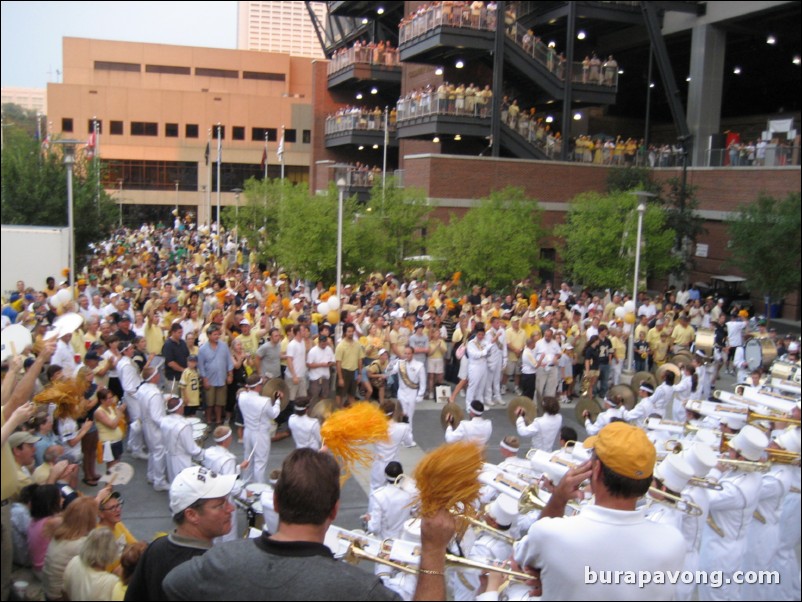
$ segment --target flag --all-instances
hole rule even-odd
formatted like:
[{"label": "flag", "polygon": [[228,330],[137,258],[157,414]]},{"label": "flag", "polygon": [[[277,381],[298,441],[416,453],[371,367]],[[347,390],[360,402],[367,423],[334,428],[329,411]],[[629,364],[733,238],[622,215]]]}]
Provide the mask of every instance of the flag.
[{"label": "flag", "polygon": [[283,162],[284,146],[284,132],[282,129],[282,134],[277,150],[277,156],[279,160],[279,161]]},{"label": "flag", "polygon": [[43,152],[47,152],[48,151],[50,147],[51,141],[49,133],[45,136],[45,137],[41,144],[41,148]]},{"label": "flag", "polygon": [[205,164],[207,166],[209,165],[210,149],[210,144],[208,140],[206,145],[204,154]]},{"label": "flag", "polygon": [[96,134],[93,130],[89,135],[86,146],[85,153],[88,158],[92,158],[94,156],[96,143]]},{"label": "flag", "polygon": [[267,151],[266,146],[263,150],[263,153],[261,158],[260,167],[263,171],[265,167],[267,160]]}]

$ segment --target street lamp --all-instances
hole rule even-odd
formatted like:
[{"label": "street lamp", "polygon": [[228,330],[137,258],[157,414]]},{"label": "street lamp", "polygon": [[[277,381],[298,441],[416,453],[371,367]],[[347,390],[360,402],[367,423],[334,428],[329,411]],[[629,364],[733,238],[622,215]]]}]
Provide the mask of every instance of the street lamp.
[{"label": "street lamp", "polygon": [[68,250],[69,254],[69,279],[68,283],[74,298],[75,290],[73,284],[75,280],[75,250],[73,185],[73,170],[75,162],[75,150],[80,141],[72,139],[57,140],[56,143],[62,145],[63,153],[63,161],[67,171],[67,202],[69,242]]},{"label": "street lamp", "polygon": [[[638,216],[638,222],[636,243],[634,273],[633,292],[633,301],[635,305],[635,314],[637,315],[638,294],[639,284],[639,273],[641,250],[643,217],[646,210],[646,202],[649,198],[657,195],[643,191],[636,191],[635,194],[639,201],[637,208]],[[635,330],[633,322],[629,336],[628,347],[628,355],[629,359],[628,366],[630,373],[634,373],[634,334]]]},{"label": "street lamp", "polygon": [[119,191],[118,195],[119,217],[119,228],[122,228],[123,224],[122,198],[123,190],[123,185],[124,181],[121,177],[118,181]]},{"label": "street lamp", "polygon": [[[343,209],[345,192],[348,184],[349,172],[345,171],[340,174],[337,180],[338,194],[338,212],[337,235],[336,279],[336,290],[337,300],[341,302],[342,276],[342,261],[343,243],[342,239],[343,227]],[[342,337],[342,325],[340,319],[335,326],[335,339],[338,343]]]},{"label": "street lamp", "polygon": [[231,190],[235,195],[235,200],[236,204],[235,215],[235,244],[239,245],[238,244],[239,218],[239,207],[240,193],[244,190],[238,187]]},{"label": "street lamp", "polygon": [[175,208],[174,213],[175,217],[180,225],[179,208],[179,190],[180,180],[175,180]]}]

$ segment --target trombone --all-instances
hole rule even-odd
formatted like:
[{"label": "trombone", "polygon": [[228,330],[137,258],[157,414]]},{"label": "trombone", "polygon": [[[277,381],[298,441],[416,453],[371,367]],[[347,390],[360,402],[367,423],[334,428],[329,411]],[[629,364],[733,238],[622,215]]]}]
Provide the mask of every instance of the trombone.
[{"label": "trombone", "polygon": [[718,458],[718,462],[729,466],[736,470],[744,472],[753,472],[766,473],[770,470],[771,464],[768,462],[741,460],[726,458]]},{"label": "trombone", "polygon": [[703,511],[701,507],[678,496],[668,492],[659,489],[655,487],[650,487],[646,497],[653,502],[661,504],[670,508],[694,517],[698,517],[703,515]]},{"label": "trombone", "polygon": [[[446,566],[455,567],[463,569],[475,569],[484,572],[496,572],[509,577],[512,581],[524,583],[532,578],[530,574],[512,570],[505,563],[489,559],[481,561],[469,559],[447,553],[445,555]],[[351,564],[355,564],[363,560],[375,562],[407,573],[417,575],[420,571],[417,565],[394,561],[387,557],[385,552],[378,554],[372,554],[361,547],[357,541],[350,545],[344,559]]]},{"label": "trombone", "polygon": [[763,421],[778,422],[796,426],[800,426],[801,422],[800,420],[785,416],[781,416],[773,414],[761,414],[749,409],[747,416],[747,424],[752,424],[755,422]]},{"label": "trombone", "polygon": [[477,528],[485,531],[498,538],[503,540],[508,543],[513,544],[518,540],[509,532],[493,527],[481,519],[464,512],[458,512],[452,511],[452,515],[459,520],[471,525]]},{"label": "trombone", "polygon": [[782,449],[776,449],[771,447],[766,449],[766,454],[767,452],[769,462],[777,464],[783,464],[795,466],[800,466],[801,454]]}]

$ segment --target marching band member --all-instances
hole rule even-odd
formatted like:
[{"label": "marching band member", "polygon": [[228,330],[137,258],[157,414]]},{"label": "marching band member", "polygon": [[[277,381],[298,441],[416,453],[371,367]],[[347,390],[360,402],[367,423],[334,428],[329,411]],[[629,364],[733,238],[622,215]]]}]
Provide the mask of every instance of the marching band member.
[{"label": "marching band member", "polygon": [[553,451],[557,442],[562,424],[562,417],[559,403],[555,397],[544,397],[542,406],[544,415],[534,419],[528,426],[524,418],[525,409],[521,407],[517,408],[516,428],[519,437],[531,437],[531,449],[541,449],[547,451]]},{"label": "marching band member", "polygon": [[[227,426],[221,425],[214,429],[212,436],[216,445],[205,449],[203,454],[202,463],[204,467],[221,475],[240,475],[241,471],[250,464],[247,459],[237,464],[237,458],[229,449],[233,441],[232,430]],[[230,541],[238,538],[240,534],[238,524],[238,512],[233,512],[232,517],[232,527],[226,534],[214,539],[215,543],[219,541]],[[230,496],[235,496],[239,494],[243,484],[238,477]]]},{"label": "marching band member", "polygon": [[[685,562],[682,569],[694,572],[699,568],[699,553],[702,539],[702,535],[709,511],[709,499],[707,495],[707,489],[699,486],[687,485],[682,493],[682,498],[698,506],[702,512],[699,516],[683,514],[681,522],[681,530],[685,539],[686,547]],[[684,450],[681,454],[693,471],[693,476],[700,479],[704,479],[717,462],[717,456],[709,446],[701,442],[696,442]],[[696,583],[685,583],[680,581],[677,585],[676,600],[691,600],[696,590]]]},{"label": "marching band member", "polygon": [[[664,460],[655,466],[652,488],[674,495],[679,497],[694,474],[691,465],[679,454],[669,454]],[[645,513],[648,520],[657,523],[670,525],[681,532],[682,519],[685,513],[676,508],[659,503],[662,499],[659,493],[651,491],[650,496]]]},{"label": "marching band member", "polygon": [[166,450],[166,461],[168,478],[171,483],[177,474],[193,465],[192,459],[201,460],[204,452],[195,441],[192,426],[184,416],[184,401],[176,397],[170,397],[167,403],[166,414],[159,424]]},{"label": "marching band member", "polygon": [[307,447],[315,450],[319,450],[321,446],[320,423],[317,419],[308,415],[308,411],[310,407],[308,398],[297,398],[294,402],[294,414],[288,418],[288,426],[297,449]]},{"label": "marching band member", "polygon": [[157,384],[160,377],[159,370],[148,366],[143,372],[143,382],[137,392],[137,396],[142,414],[143,430],[144,438],[149,452],[147,476],[156,491],[168,491],[170,486],[167,480],[166,451],[161,430],[159,426],[165,415],[165,405],[163,395]]},{"label": "marching band member", "polygon": [[471,402],[469,411],[470,419],[461,421],[456,428],[453,427],[454,417],[449,414],[447,416],[448,427],[445,432],[445,439],[447,443],[452,443],[463,440],[472,440],[485,447],[492,434],[492,421],[481,417],[485,412],[484,405],[481,401],[475,400]]},{"label": "marching band member", "polygon": [[[423,400],[427,384],[427,376],[424,364],[414,359],[414,349],[408,345],[404,349],[404,357],[390,365],[385,372],[389,375],[398,374],[400,378],[399,383],[398,398],[404,413],[409,420],[410,429],[412,429],[414,412],[417,404]],[[413,440],[412,445],[416,445]]]},{"label": "marching band member", "polygon": [[[710,478],[717,480],[722,487],[720,491],[710,490],[708,494],[710,501],[710,515],[704,532],[700,553],[700,569],[704,571],[720,570],[724,567],[725,578],[720,588],[714,588],[708,583],[699,584],[699,600],[740,600],[742,595],[741,589],[731,581],[732,573],[740,568],[746,553],[748,530],[758,503],[762,478],[759,472],[733,469],[721,464],[710,472]],[[760,460],[768,443],[767,437],[756,427],[747,424],[729,442],[728,459],[755,462]],[[719,532],[713,529],[713,524],[717,525]]]},{"label": "marching band member", "polygon": [[485,328],[483,323],[478,322],[474,328],[474,337],[467,343],[466,350],[466,354],[468,358],[468,389],[466,395],[466,407],[473,399],[482,399],[485,390],[486,382],[488,376],[487,357],[490,351],[490,346],[485,343]]},{"label": "marching band member", "polygon": [[253,374],[247,378],[245,389],[240,391],[238,395],[238,401],[244,424],[244,453],[247,458],[252,458],[252,464],[246,467],[244,478],[252,482],[265,483],[268,460],[271,444],[271,429],[272,423],[278,416],[281,410],[281,393],[277,393],[275,400],[260,395],[256,390],[262,383],[261,377],[257,374]]},{"label": "marching band member", "polygon": [[651,398],[653,409],[653,413],[659,414],[661,418],[665,418],[667,410],[670,410],[674,394],[674,385],[676,377],[674,373],[670,371],[666,371],[664,375],[664,381],[655,390]]},{"label": "marching band member", "polygon": [[491,327],[485,336],[490,339],[487,358],[487,377],[483,397],[485,405],[489,407],[495,405],[504,406],[501,391],[501,379],[508,360],[508,355],[505,330],[501,325],[500,317],[494,316],[490,320]]},{"label": "marching band member", "polygon": [[655,391],[653,386],[647,382],[643,382],[639,387],[638,393],[640,397],[640,401],[630,410],[624,410],[621,417],[625,421],[639,424],[645,422],[646,419],[655,413],[654,405],[652,401],[652,397]]},{"label": "marching band member", "polygon": [[698,383],[697,387],[699,399],[704,400],[709,399],[712,393],[712,388],[716,378],[716,373],[717,369],[715,363],[711,362],[703,350],[697,349],[693,357],[693,365],[696,371],[698,378]]},{"label": "marching band member", "polygon": [[390,422],[388,430],[388,440],[374,444],[374,461],[371,468],[371,491],[380,487],[385,483],[385,470],[388,463],[399,461],[399,451],[401,446],[411,447],[415,445],[412,436],[412,430],[410,424],[396,419],[396,402],[387,399],[379,406]]},{"label": "marching band member", "polygon": [[[374,534],[381,539],[396,538],[402,534],[405,522],[411,517],[415,493],[414,489],[406,488],[397,480],[403,473],[403,467],[398,461],[392,461],[385,466],[385,484],[373,490],[370,494],[367,514],[362,517],[367,523],[367,531]],[[377,569],[382,565],[377,565]]]},{"label": "marching band member", "polygon": [[117,362],[116,368],[120,383],[124,393],[124,398],[130,419],[127,446],[129,453],[134,457],[140,459],[148,459],[148,455],[144,452],[143,413],[142,404],[137,396],[138,390],[143,380],[136,365],[132,360],[134,349],[130,342],[125,341],[119,343],[118,349],[122,355]]},{"label": "marching band member", "polygon": [[698,390],[699,380],[695,368],[691,365],[685,365],[681,367],[682,373],[680,382],[674,386],[673,404],[671,413],[673,420],[677,421],[684,422],[686,418],[685,404]]},{"label": "marching band member", "polygon": [[591,423],[590,418],[590,412],[586,410],[583,412],[584,424],[588,436],[596,435],[600,430],[614,419],[622,419],[626,410],[623,398],[617,395],[611,399],[608,394],[603,401],[605,410],[598,414],[595,422]]}]

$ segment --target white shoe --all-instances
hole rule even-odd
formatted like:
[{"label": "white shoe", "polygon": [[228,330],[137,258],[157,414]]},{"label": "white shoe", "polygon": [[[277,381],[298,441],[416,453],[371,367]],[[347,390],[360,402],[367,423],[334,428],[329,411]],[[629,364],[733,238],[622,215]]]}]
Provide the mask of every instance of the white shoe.
[{"label": "white shoe", "polygon": [[155,491],[169,491],[170,489],[170,485],[168,484],[161,484],[157,485],[154,485],[153,487]]},{"label": "white shoe", "polygon": [[522,389],[521,391],[520,387],[515,387],[514,391],[517,396],[521,396],[522,394]]},{"label": "white shoe", "polygon": [[410,448],[418,446],[416,445],[418,444],[414,441],[413,441],[409,444],[405,445],[405,447]]},{"label": "white shoe", "polygon": [[499,399],[494,401],[494,405],[500,407],[504,407],[506,404],[503,400]]},{"label": "white shoe", "polygon": [[143,460],[148,460],[149,458],[148,454],[147,454],[143,452],[135,452],[130,455],[136,459]]},{"label": "white shoe", "polygon": [[507,387],[506,385],[502,385],[501,388],[500,392],[502,395],[507,394]]},{"label": "white shoe", "polygon": [[460,397],[465,398],[466,396],[466,392],[464,389],[460,391]]}]

